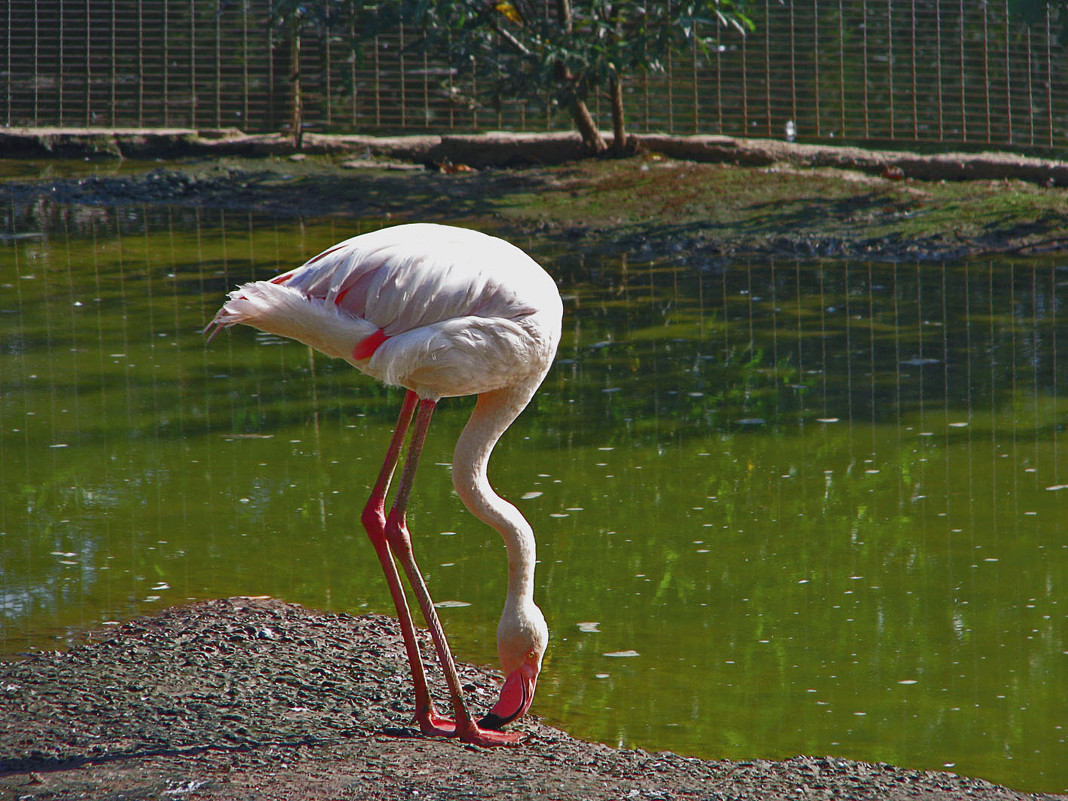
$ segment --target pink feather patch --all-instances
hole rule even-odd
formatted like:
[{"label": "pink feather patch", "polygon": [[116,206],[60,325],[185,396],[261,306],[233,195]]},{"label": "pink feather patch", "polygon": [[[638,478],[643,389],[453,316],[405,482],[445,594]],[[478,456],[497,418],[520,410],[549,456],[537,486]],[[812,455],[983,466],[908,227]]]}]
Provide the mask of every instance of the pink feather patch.
[{"label": "pink feather patch", "polygon": [[382,329],[378,329],[355,346],[353,350],[353,357],[357,360],[362,360],[370,358],[374,353],[388,338]]},{"label": "pink feather patch", "polygon": [[306,262],[304,266],[306,267],[345,247],[345,243],[340,243],[328,249]]}]

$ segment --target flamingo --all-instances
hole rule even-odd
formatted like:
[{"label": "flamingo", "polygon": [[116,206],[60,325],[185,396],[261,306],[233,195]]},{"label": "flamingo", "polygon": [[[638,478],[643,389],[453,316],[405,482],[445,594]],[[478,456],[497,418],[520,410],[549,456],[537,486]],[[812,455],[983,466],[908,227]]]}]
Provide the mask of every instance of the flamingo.
[{"label": "flamingo", "polygon": [[[488,461],[497,441],[529,402],[550,368],[561,336],[562,301],[554,281],[530,256],[506,241],[472,230],[436,224],[405,224],[363,234],[334,245],[294,270],[237,287],[205,330],[210,335],[238,323],[301,341],[328,356],[343,359],[370,377],[407,389],[385,459],[360,519],[379,557],[398,616],[414,685],[415,719],[424,735],[457,736],[461,741],[481,746],[514,745],[522,736],[499,729],[529,711],[548,640],[548,626],[533,597],[536,548],[532,527],[516,507],[495,493],[487,478]],[[452,474],[455,489],[468,511],[501,533],[506,545],[508,568],[507,594],[497,630],[498,655],[505,679],[495,706],[477,723],[467,709],[448,642],[414,555],[405,515],[420,455],[437,402],[443,397],[478,395],[475,407],[455,446]],[[431,698],[398,563],[404,571],[426,620],[451,698],[453,719],[438,714]],[[412,436],[390,512],[385,514],[385,499],[413,418]]]}]

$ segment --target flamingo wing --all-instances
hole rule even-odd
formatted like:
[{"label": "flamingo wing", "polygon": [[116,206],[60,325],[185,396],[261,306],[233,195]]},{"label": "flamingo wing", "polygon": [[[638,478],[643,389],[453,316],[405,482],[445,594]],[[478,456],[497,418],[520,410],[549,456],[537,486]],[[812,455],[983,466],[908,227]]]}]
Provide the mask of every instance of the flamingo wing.
[{"label": "flamingo wing", "polygon": [[562,307],[554,282],[528,254],[503,240],[471,230],[432,224],[406,224],[357,236],[329,248],[295,269],[268,280],[240,286],[212,323],[220,327],[240,322],[303,342],[330,356],[344,359],[362,371],[386,383],[414,389],[423,398],[476,394],[505,386],[526,375],[542,354],[555,351],[556,341],[546,341],[542,332],[555,327],[540,325],[542,319],[555,317],[558,331]]}]

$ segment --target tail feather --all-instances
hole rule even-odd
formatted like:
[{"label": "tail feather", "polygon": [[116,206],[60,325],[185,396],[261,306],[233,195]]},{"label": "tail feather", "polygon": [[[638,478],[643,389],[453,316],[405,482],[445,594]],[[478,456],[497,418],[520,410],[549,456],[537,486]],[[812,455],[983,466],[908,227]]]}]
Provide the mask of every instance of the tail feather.
[{"label": "tail feather", "polygon": [[288,286],[267,281],[259,281],[243,285],[229,294],[229,299],[203,331],[210,339],[221,329],[240,323],[268,332],[300,341],[329,356],[354,361],[354,350],[363,341],[377,332],[378,327],[364,319],[351,314],[333,304],[306,295]]}]

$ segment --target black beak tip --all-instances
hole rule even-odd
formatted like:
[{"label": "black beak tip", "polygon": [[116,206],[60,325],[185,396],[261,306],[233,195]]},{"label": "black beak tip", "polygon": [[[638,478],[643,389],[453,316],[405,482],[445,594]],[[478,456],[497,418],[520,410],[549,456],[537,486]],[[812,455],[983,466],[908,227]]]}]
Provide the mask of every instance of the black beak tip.
[{"label": "black beak tip", "polygon": [[504,719],[492,713],[489,713],[480,720],[478,722],[479,728],[490,730],[501,730],[509,721],[508,719]]}]

